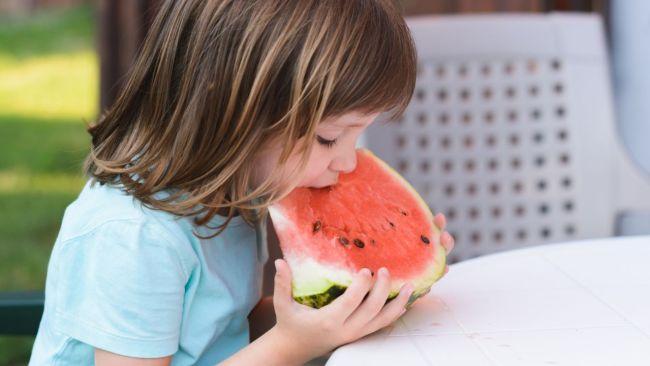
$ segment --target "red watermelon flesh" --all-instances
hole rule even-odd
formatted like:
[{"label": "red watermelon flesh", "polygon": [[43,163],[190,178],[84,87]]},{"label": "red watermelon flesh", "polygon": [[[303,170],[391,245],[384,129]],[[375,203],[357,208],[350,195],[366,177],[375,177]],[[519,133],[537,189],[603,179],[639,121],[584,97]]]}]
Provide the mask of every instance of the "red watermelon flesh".
[{"label": "red watermelon flesh", "polygon": [[340,175],[337,185],[319,189],[307,188],[297,188],[284,199],[268,208],[279,240],[282,252],[292,271],[293,277],[293,296],[299,302],[317,308],[324,306],[340,295],[351,282],[354,274],[364,267],[374,271],[386,266],[391,276],[391,292],[389,298],[395,297],[404,283],[411,283],[415,288],[411,302],[427,292],[435,281],[442,276],[446,261],[444,248],[440,245],[440,232],[433,222],[433,214],[408,182],[368,150],[357,150],[357,167],[352,173]]}]

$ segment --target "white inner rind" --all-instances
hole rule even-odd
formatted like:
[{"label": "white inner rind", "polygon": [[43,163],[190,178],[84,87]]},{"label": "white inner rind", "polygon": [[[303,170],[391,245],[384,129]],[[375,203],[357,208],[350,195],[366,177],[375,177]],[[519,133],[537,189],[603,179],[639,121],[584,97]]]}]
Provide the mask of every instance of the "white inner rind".
[{"label": "white inner rind", "polygon": [[292,258],[286,257],[293,274],[293,296],[298,297],[312,295],[324,292],[334,285],[338,285],[346,287],[350,285],[352,281],[352,274],[349,270],[332,266],[328,266],[317,262],[311,258]]},{"label": "white inner rind", "polygon": [[[334,285],[338,285],[344,287],[348,287],[352,282],[354,274],[352,270],[332,265],[327,265],[320,263],[309,257],[300,257],[290,254],[286,258],[293,274],[293,296],[300,297],[319,294],[325,292]],[[396,294],[404,284],[408,282],[413,285],[415,293],[420,293],[425,291],[443,275],[446,262],[445,251],[441,245],[435,245],[436,252],[433,261],[422,274],[421,276],[407,280],[401,279],[391,279],[390,294]]]},{"label": "white inner rind", "polygon": [[[275,205],[268,206],[268,212],[271,217],[273,222],[273,226],[276,232],[278,232],[286,230],[287,225],[291,223],[284,214],[283,210],[279,209],[279,207]],[[296,225],[291,225],[294,226]]]}]

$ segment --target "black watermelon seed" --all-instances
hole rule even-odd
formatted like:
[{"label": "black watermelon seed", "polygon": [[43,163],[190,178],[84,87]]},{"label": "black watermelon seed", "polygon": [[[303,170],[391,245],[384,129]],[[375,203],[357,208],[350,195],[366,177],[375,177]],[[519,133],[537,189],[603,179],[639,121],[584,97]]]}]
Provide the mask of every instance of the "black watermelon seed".
[{"label": "black watermelon seed", "polygon": [[395,224],[394,223],[389,221],[390,226],[394,228],[395,226]]},{"label": "black watermelon seed", "polygon": [[407,213],[405,211],[401,210],[400,211],[403,216],[407,216]]},{"label": "black watermelon seed", "polygon": [[318,232],[321,228],[322,225],[320,220],[317,220],[313,225],[313,233],[314,233]]},{"label": "black watermelon seed", "polygon": [[377,244],[376,243],[374,239],[371,239],[371,244],[373,245]]},{"label": "black watermelon seed", "polygon": [[359,248],[363,248],[365,245],[365,243],[359,239],[354,239],[354,241],[353,241],[356,247],[357,246]]},{"label": "black watermelon seed", "polygon": [[343,237],[339,237],[338,239],[340,243],[347,246],[348,244],[349,246],[349,242],[347,238]]},{"label": "black watermelon seed", "polygon": [[430,244],[430,240],[426,237],[427,236],[421,235],[421,237],[420,237],[423,243],[424,242],[426,244]]}]

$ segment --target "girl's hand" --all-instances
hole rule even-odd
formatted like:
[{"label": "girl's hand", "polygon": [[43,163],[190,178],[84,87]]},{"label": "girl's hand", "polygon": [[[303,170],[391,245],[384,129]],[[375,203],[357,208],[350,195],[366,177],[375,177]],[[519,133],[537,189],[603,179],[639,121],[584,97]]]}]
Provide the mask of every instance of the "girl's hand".
[{"label": "girl's hand", "polygon": [[[446,226],[446,219],[444,215],[439,213],[434,216],[434,224],[442,231],[441,238],[441,245],[445,248],[447,255],[453,250],[455,243],[454,239],[447,231],[443,231]],[[450,266],[446,265],[445,274],[449,271],[449,267]]]},{"label": "girl's hand", "polygon": [[272,331],[279,338],[278,343],[290,347],[287,351],[297,363],[302,363],[326,353],[341,345],[348,343],[374,332],[390,324],[400,317],[405,310],[405,306],[413,290],[410,284],[405,285],[395,299],[385,305],[389,292],[390,275],[385,268],[380,269],[373,277],[368,269],[363,269],[355,275],[352,282],[345,292],[331,303],[319,309],[314,309],[296,302],[292,297],[292,277],[289,265],[283,260],[279,259],[275,261],[276,267],[275,286],[273,300],[277,321]]}]

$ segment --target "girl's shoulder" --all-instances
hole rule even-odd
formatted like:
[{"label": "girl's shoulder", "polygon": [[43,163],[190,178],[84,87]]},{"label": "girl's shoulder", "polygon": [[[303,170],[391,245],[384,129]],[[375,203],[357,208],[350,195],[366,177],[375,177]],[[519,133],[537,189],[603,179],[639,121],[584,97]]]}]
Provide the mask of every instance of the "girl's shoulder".
[{"label": "girl's shoulder", "polygon": [[113,236],[117,239],[137,241],[141,245],[164,245],[174,247],[178,250],[183,250],[191,255],[192,227],[191,222],[185,218],[180,218],[164,211],[150,209],[137,199],[115,186],[92,184],[90,179],[85,185],[79,195],[65,210],[57,242],[66,242],[81,241],[85,238],[99,236]]},{"label": "girl's shoulder", "polygon": [[62,334],[88,345],[135,357],[154,357],[158,354],[173,354],[177,349],[186,286],[200,263],[189,239],[185,238],[182,222],[175,222],[163,212],[149,210],[115,187],[86,184],[79,196],[66,209],[59,234],[51,254],[46,283],[46,326],[56,330],[55,334]]}]

